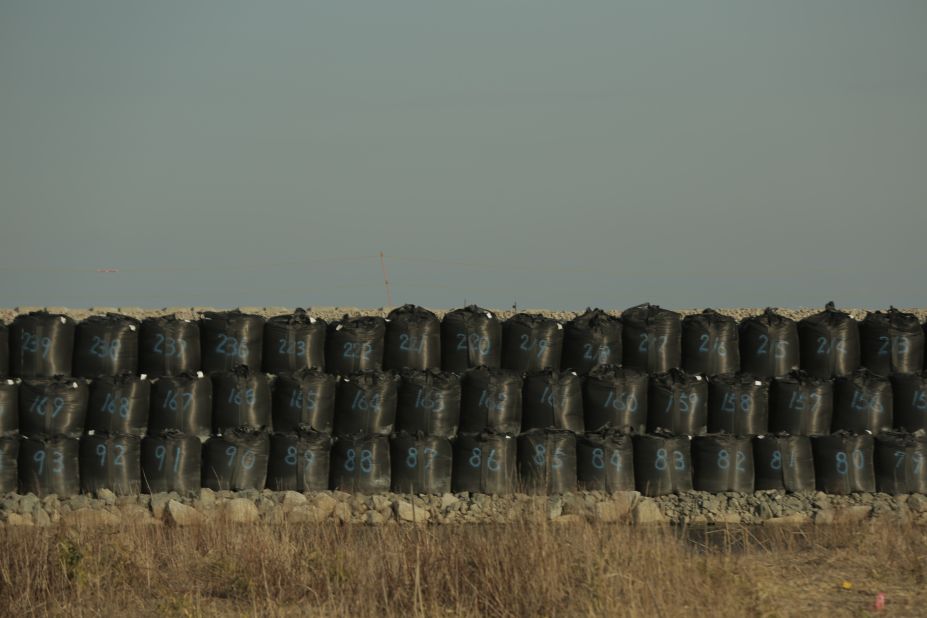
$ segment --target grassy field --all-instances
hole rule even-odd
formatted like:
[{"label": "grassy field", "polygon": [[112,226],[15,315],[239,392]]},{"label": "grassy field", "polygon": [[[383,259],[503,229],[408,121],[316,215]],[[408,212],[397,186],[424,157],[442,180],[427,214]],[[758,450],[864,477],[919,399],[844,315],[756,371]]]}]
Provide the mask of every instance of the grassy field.
[{"label": "grassy field", "polygon": [[877,592],[886,594],[885,616],[923,615],[927,600],[927,537],[922,529],[871,525],[855,528],[819,527],[800,530],[738,527],[710,530],[550,524],[546,525],[412,527],[408,526],[205,526],[196,528],[142,527],[118,529],[3,529],[0,557],[0,614],[10,616],[57,614],[80,615],[268,615],[435,616],[439,615],[538,616],[613,615],[654,616],[779,616],[816,614],[861,616],[873,613]]}]

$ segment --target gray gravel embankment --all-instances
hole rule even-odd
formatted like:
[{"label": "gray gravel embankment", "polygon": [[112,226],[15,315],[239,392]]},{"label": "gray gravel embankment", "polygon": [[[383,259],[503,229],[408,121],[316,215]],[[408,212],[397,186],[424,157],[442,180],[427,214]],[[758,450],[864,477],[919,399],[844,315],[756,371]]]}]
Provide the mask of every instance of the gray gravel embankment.
[{"label": "gray gravel embankment", "polygon": [[[111,312],[120,313],[141,319],[147,317],[174,314],[187,319],[197,318],[205,311],[225,310],[230,308],[198,307],[167,307],[158,309],[130,307],[93,307],[84,309],[61,307],[43,307],[21,306],[12,308],[0,308],[0,319],[8,323],[18,314],[44,309],[56,313],[63,313],[77,320],[83,319],[89,316]],[[385,308],[329,307],[311,307],[306,309],[312,316],[329,321],[339,319],[346,314],[350,316],[365,315],[376,315],[385,317],[390,311]],[[565,321],[573,318],[582,312],[538,309],[501,310],[490,309],[502,319],[523,311],[541,314]],[[269,317],[276,315],[291,313],[294,307],[240,307],[242,311]],[[763,308],[716,308],[721,313],[739,319],[762,313]],[[797,320],[821,311],[823,307],[789,309],[785,308],[776,309],[779,313]],[[921,321],[927,320],[927,308],[903,308],[903,311],[914,313]],[[857,319],[862,319],[870,309],[848,308],[840,307]],[[699,313],[702,309],[675,309],[684,315]],[[609,314],[620,315],[624,308],[615,309],[605,309]],[[440,318],[450,309],[432,309]],[[871,310],[883,310],[887,307],[871,308]]]},{"label": "gray gravel embankment", "polygon": [[309,493],[260,491],[216,492],[204,489],[195,495],[161,494],[118,497],[105,489],[94,496],[84,495],[64,498],[9,494],[0,500],[0,523],[11,526],[174,525],[202,525],[219,521],[247,524],[349,524],[378,525],[419,522],[427,525],[596,522],[644,525],[651,524],[727,524],[804,525],[849,524],[872,520],[894,525],[911,523],[927,526],[927,495],[854,494],[846,497],[820,493],[788,494],[771,490],[752,494],[713,494],[695,492],[651,498],[632,492],[615,493],[583,492],[561,496],[493,496],[466,493],[425,496],[390,494],[368,496],[336,492]]}]

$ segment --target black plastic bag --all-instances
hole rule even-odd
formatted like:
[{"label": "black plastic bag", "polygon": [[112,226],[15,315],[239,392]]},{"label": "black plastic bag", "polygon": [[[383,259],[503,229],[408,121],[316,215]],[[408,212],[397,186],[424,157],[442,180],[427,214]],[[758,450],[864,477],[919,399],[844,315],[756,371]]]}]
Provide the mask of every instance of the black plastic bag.
[{"label": "black plastic bag", "polygon": [[648,406],[648,375],[633,369],[621,369],[614,365],[603,365],[593,369],[584,381],[583,391],[584,424],[588,432],[595,432],[607,427],[627,432],[631,431],[642,433],[646,431]]},{"label": "black plastic bag", "polygon": [[332,433],[336,395],[336,376],[315,369],[303,368],[294,373],[286,373],[278,375],[274,383],[272,401],[272,416],[274,429],[279,432],[291,432],[302,426],[309,426],[319,432]]},{"label": "black plastic bag", "polygon": [[18,458],[20,439],[16,436],[5,436],[0,438],[0,495],[12,493],[16,492],[18,488]]},{"label": "black plastic bag", "polygon": [[250,370],[245,366],[241,365],[230,371],[217,372],[212,375],[213,412],[212,417],[213,433],[221,434],[230,429],[245,426],[261,429],[270,429],[272,424],[271,405],[271,378],[266,374]]},{"label": "black plastic bag", "polygon": [[76,328],[74,348],[73,371],[75,376],[90,378],[126,374],[137,374],[139,363],[139,321],[130,317],[112,313],[104,315],[91,316],[79,323]]},{"label": "black plastic bag", "polygon": [[211,434],[212,422],[212,381],[201,372],[193,374],[182,374],[175,376],[166,376],[152,380],[148,431],[152,434],[158,434],[166,430],[174,430],[185,434],[194,435],[204,441]]},{"label": "black plastic bag", "polygon": [[462,378],[461,387],[461,406],[460,421],[458,430],[462,433],[479,433],[485,431],[516,434],[520,432],[522,419],[522,378],[517,374],[508,370],[479,367],[467,371]]},{"label": "black plastic bag", "polygon": [[49,377],[57,375],[72,375],[75,329],[75,322],[69,317],[59,314],[52,314],[42,311],[16,316],[9,329],[10,374],[14,376],[26,378],[41,377]]},{"label": "black plastic bag", "polygon": [[693,464],[693,485],[695,490],[713,493],[731,492],[750,493],[754,492],[754,454],[751,436],[735,436],[727,434],[713,434],[692,437],[691,452]]},{"label": "black plastic bag", "polygon": [[86,433],[80,439],[79,453],[80,473],[80,484],[82,493],[93,493],[103,489],[108,489],[119,495],[132,495],[140,493],[141,485],[140,454],[140,437],[120,434]]},{"label": "black plastic bag", "polygon": [[660,428],[679,435],[695,435],[705,433],[707,426],[708,387],[706,379],[701,376],[688,374],[678,369],[673,369],[668,372],[651,376],[649,381],[647,426],[651,433]]},{"label": "black plastic bag", "polygon": [[861,365],[879,375],[890,375],[894,373],[912,373],[921,371],[924,366],[925,335],[920,322],[915,315],[899,311],[892,306],[887,312],[869,312],[859,326],[861,357]]},{"label": "black plastic bag", "polygon": [[647,303],[627,309],[622,314],[623,330],[623,366],[636,369],[652,374],[662,373],[681,366],[681,323],[679,314]]},{"label": "black plastic bag", "polygon": [[426,436],[420,433],[416,435],[400,432],[390,438],[391,458],[391,488],[393,492],[417,494],[443,494],[451,491],[452,466],[452,446],[449,439],[435,436]]},{"label": "black plastic bag", "polygon": [[388,492],[390,488],[391,464],[389,438],[384,435],[368,435],[366,436],[339,436],[333,444],[331,454],[331,486],[333,490],[364,494],[378,494]]},{"label": "black plastic bag", "polygon": [[790,492],[814,491],[815,487],[814,463],[810,438],[806,436],[790,436],[785,433],[755,437],[753,442],[755,481],[755,490],[782,490]]},{"label": "black plastic bag", "polygon": [[88,431],[92,431],[142,436],[146,433],[148,425],[151,385],[147,378],[129,374],[125,374],[118,376],[107,376],[94,379],[90,385],[89,400],[85,427]]},{"label": "black plastic bag", "polygon": [[199,326],[196,322],[171,316],[153,317],[143,320],[140,327],[139,344],[139,371],[152,377],[171,376],[201,370],[201,346]]},{"label": "black plastic bag", "polygon": [[361,371],[339,378],[337,387],[336,406],[334,421],[334,432],[339,435],[388,435],[393,432],[395,422],[400,376],[390,371]]},{"label": "black plastic bag", "polygon": [[893,428],[893,401],[891,384],[888,378],[874,373],[866,369],[859,369],[849,376],[839,377],[834,380],[834,410],[832,420],[832,431],[844,430],[855,433],[869,432],[876,434]]},{"label": "black plastic bag", "polygon": [[740,322],[739,331],[741,372],[763,378],[780,377],[800,368],[800,349],[797,323],[795,321],[777,313],[768,307],[763,314],[746,318]]},{"label": "black plastic bag", "polygon": [[574,371],[559,372],[552,370],[543,370],[527,374],[523,380],[522,411],[522,430],[554,428],[580,433],[584,432],[584,419],[582,393],[582,381]]},{"label": "black plastic bag", "polygon": [[508,495],[515,492],[516,474],[516,460],[517,443],[515,437],[510,434],[483,432],[472,434],[460,434],[453,444],[453,458],[452,491],[457,492],[469,492],[496,495]]},{"label": "black plastic bag", "polygon": [[602,491],[611,492],[634,491],[635,487],[633,460],[633,441],[630,435],[614,432],[605,433],[589,433],[577,439],[577,460],[578,488],[587,491]]},{"label": "black plastic bag", "polygon": [[9,352],[9,331],[7,325],[0,321],[0,378],[5,378],[10,375]]},{"label": "black plastic bag", "polygon": [[911,432],[923,430],[927,431],[927,371],[910,374],[894,374],[891,378],[893,390],[893,407],[894,427]]},{"label": "black plastic bag", "polygon": [[384,343],[384,369],[398,371],[402,369],[441,369],[441,325],[435,313],[414,305],[404,305],[391,311],[388,315]]},{"label": "black plastic bag", "polygon": [[310,368],[325,369],[325,342],[327,326],[325,321],[311,317],[302,309],[298,309],[292,314],[275,316],[268,319],[264,325],[262,362],[264,372],[275,374],[287,372],[295,372],[301,369]]},{"label": "black plastic bag", "polygon": [[559,494],[575,492],[577,487],[577,468],[576,435],[571,431],[548,429],[528,431],[518,437],[518,459],[519,481],[526,494]]},{"label": "black plastic bag", "polygon": [[52,378],[39,378],[23,380],[19,390],[19,423],[21,433],[31,436],[36,435],[65,435],[78,438],[84,429],[87,412],[89,393],[87,380],[59,377]]},{"label": "black plastic bag", "polygon": [[740,369],[740,354],[737,322],[731,317],[723,315],[711,309],[705,309],[702,313],[685,316],[682,321],[682,368],[689,373],[699,373],[710,376],[737,373]]},{"label": "black plastic bag", "polygon": [[216,491],[221,490],[241,491],[246,490],[263,490],[266,482],[270,447],[270,438],[266,432],[250,428],[242,427],[224,433],[220,436],[213,436],[203,445],[202,486]]},{"label": "black plastic bag", "polygon": [[152,493],[176,492],[182,495],[199,490],[201,486],[203,445],[199,437],[168,430],[156,435],[147,436],[141,440],[141,469],[142,473],[141,484],[143,493]]},{"label": "black plastic bag", "polygon": [[396,430],[413,434],[422,433],[427,436],[451,438],[456,435],[460,417],[461,387],[459,378],[455,373],[419,370],[402,370],[399,390],[396,417]]},{"label": "black plastic bag", "polygon": [[858,435],[845,432],[839,432],[829,435],[812,437],[816,483],[817,489],[826,493],[841,495],[860,492],[869,493],[876,491],[874,465],[874,443],[873,436],[867,433]]},{"label": "black plastic bag", "polygon": [[274,433],[270,439],[270,456],[268,469],[267,488],[276,491],[293,491],[302,492],[327,490],[329,486],[332,439],[330,435],[315,431],[310,427],[306,426],[293,433]]},{"label": "black plastic bag", "polygon": [[502,325],[498,318],[490,312],[475,305],[471,305],[464,308],[454,310],[445,314],[441,324],[441,334],[442,368],[447,371],[461,371],[480,366],[497,368],[501,367],[502,344]]},{"label": "black plastic bag", "polygon": [[896,432],[885,432],[875,437],[875,463],[876,487],[878,492],[892,494],[927,493],[927,437],[922,432],[915,434]]},{"label": "black plastic bag", "polygon": [[656,434],[646,435],[637,435],[633,437],[634,454],[633,458],[636,486],[638,491],[647,496],[658,496],[692,490],[692,468],[690,439],[685,436],[675,436],[667,432],[661,432]]},{"label": "black plastic bag", "polygon": [[721,432],[738,435],[753,435],[764,434],[768,431],[769,417],[769,384],[766,380],[743,374],[735,375],[720,375],[709,378],[708,413],[708,432],[713,433]]},{"label": "black plastic bag", "polygon": [[518,372],[527,372],[550,368],[559,371],[563,348],[563,327],[557,320],[537,314],[519,313],[507,319],[503,325],[502,368]]},{"label": "black plastic bag", "polygon": [[328,372],[342,375],[362,371],[382,370],[383,363],[386,322],[382,317],[364,316],[352,318],[345,317],[328,325],[325,347],[325,368]]},{"label": "black plastic bag", "polygon": [[769,431],[773,433],[783,432],[788,434],[805,436],[830,434],[834,407],[833,381],[828,378],[815,378],[802,371],[796,371],[786,376],[774,379],[770,388],[770,400]]},{"label": "black plastic bag", "polygon": [[581,374],[586,374],[596,366],[605,364],[620,365],[622,358],[622,324],[620,318],[610,315],[599,309],[588,309],[582,314],[564,324],[563,345],[563,352],[561,360],[561,368],[573,370]]},{"label": "black plastic bag", "polygon": [[829,302],[824,311],[802,319],[798,324],[800,347],[801,369],[816,377],[835,377],[848,375],[860,367],[860,342],[858,322],[848,314],[834,308],[834,303]]},{"label": "black plastic bag", "polygon": [[201,346],[201,357],[203,370],[207,373],[232,370],[239,365],[244,365],[254,371],[260,371],[262,366],[264,318],[257,315],[245,314],[238,310],[221,312],[205,312],[199,322]]},{"label": "black plastic bag", "polygon": [[31,493],[41,498],[50,495],[56,495],[60,498],[76,495],[80,492],[79,469],[79,439],[65,436],[25,436],[20,439],[18,468],[21,494]]},{"label": "black plastic bag", "polygon": [[0,437],[12,436],[17,434],[19,430],[19,393],[20,379],[0,379]]}]

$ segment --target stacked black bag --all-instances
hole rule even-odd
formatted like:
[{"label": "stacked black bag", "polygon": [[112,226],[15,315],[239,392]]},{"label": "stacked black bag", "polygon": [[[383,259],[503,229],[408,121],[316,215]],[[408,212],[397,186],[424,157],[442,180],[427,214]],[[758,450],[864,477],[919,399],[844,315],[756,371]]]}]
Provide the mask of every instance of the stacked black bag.
[{"label": "stacked black bag", "polygon": [[[203,454],[202,481],[203,486],[215,490],[262,490],[266,483],[270,453],[270,430],[272,426],[271,401],[271,377],[243,364],[228,370],[217,370],[211,375],[212,389],[212,436],[205,442]],[[243,339],[248,339],[248,335],[242,335]]]},{"label": "stacked black bag", "polygon": [[575,491],[577,484],[577,435],[584,433],[584,417],[582,397],[582,379],[573,371],[558,371],[547,369],[526,374],[523,384],[522,405],[522,433],[518,440],[518,458],[521,483],[528,493],[557,494]]},{"label": "stacked black bag", "polygon": [[20,440],[18,473],[21,491],[33,493],[40,496],[55,494],[62,496],[74,495],[80,491],[80,466],[78,462],[79,443],[86,419],[89,394],[89,387],[86,380],[59,376],[52,378],[39,378],[25,379],[19,386],[18,400]]},{"label": "stacked black bag", "polygon": [[515,492],[516,474],[516,437],[521,429],[522,419],[522,395],[523,381],[520,374],[507,370],[481,366],[469,370],[462,376],[459,435],[454,444],[453,459],[452,487],[455,492],[463,491],[498,494],[509,494]]},{"label": "stacked black bag", "polygon": [[564,327],[563,348],[561,367],[585,374],[597,366],[607,364],[620,365],[622,358],[622,324],[620,319],[610,315],[599,309],[587,309],[585,313],[566,323]]},{"label": "stacked black bag", "polygon": [[332,489],[350,492],[369,494],[386,492],[390,489],[391,465],[389,437],[394,428],[400,379],[399,375],[389,371],[370,370],[354,372],[340,378],[337,385],[336,406],[334,422],[335,440],[332,447],[330,476]]},{"label": "stacked black bag", "polygon": [[801,369],[814,377],[829,378],[849,375],[860,366],[860,336],[858,324],[854,318],[847,313],[836,309],[833,302],[829,302],[823,311],[803,319],[798,324]]},{"label": "stacked black bag", "polygon": [[761,378],[773,378],[780,377],[799,369],[800,349],[797,323],[795,321],[777,313],[768,307],[763,314],[746,318],[739,324],[740,355],[741,369],[744,373]]},{"label": "stacked black bag", "polygon": [[397,404],[396,432],[391,438],[391,485],[394,492],[425,494],[438,494],[450,492],[452,483],[453,455],[452,440],[456,437],[459,424],[461,391],[460,380],[456,374],[431,370],[403,369]]},{"label": "stacked black bag", "polygon": [[78,446],[87,411],[88,387],[86,381],[67,377],[72,375],[76,324],[73,319],[64,315],[39,311],[17,316],[9,327],[8,373],[24,381],[6,380],[2,389],[3,438],[2,453],[4,464],[3,486],[11,491],[16,489],[14,479],[18,477],[19,491],[43,496],[53,494],[68,496],[79,492]]},{"label": "stacked black bag", "polygon": [[76,328],[73,365],[75,375],[93,379],[89,386],[88,404],[85,419],[85,433],[81,436],[79,446],[80,486],[82,493],[92,493],[107,489],[119,495],[138,494],[142,488],[140,460],[140,446],[149,422],[151,385],[145,375],[138,376],[140,321],[130,317],[111,313],[100,316],[92,316],[80,322]]},{"label": "stacked black bag", "polygon": [[318,491],[328,489],[337,376],[321,372],[325,362],[325,343],[327,326],[325,322],[311,317],[304,311],[298,309],[294,314],[273,317],[265,323],[263,360],[265,371],[279,374],[274,382],[271,407],[274,432],[270,437],[267,487],[275,491]]},{"label": "stacked black bag", "polygon": [[201,488],[203,443],[212,432],[212,381],[201,372],[202,347],[198,322],[169,315],[142,320],[139,341],[141,371],[152,376],[148,420],[148,431],[140,446],[142,491],[147,493],[174,492],[190,494]]},{"label": "stacked black bag", "polygon": [[647,427],[648,395],[648,375],[634,369],[622,369],[615,365],[598,365],[583,380],[582,404],[585,429],[587,433],[578,439],[576,448],[578,485],[586,489],[612,492],[633,490],[635,486],[634,459],[632,435],[644,433]]}]

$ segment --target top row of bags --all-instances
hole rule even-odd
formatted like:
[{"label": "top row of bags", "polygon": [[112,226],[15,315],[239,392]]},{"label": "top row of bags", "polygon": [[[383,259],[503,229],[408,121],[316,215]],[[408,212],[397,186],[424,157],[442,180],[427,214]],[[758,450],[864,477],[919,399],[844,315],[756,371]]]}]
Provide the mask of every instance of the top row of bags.
[{"label": "top row of bags", "polygon": [[877,374],[916,373],[924,369],[924,328],[915,315],[895,310],[868,313],[861,323],[829,302],[825,310],[796,322],[770,309],[740,322],[710,309],[687,316],[646,303],[626,310],[618,318],[595,308],[565,323],[537,314],[519,313],[502,322],[490,312],[473,305],[447,313],[442,320],[428,310],[412,305],[399,306],[385,318],[370,316],[347,318],[328,324],[300,311],[267,319],[238,311],[206,312],[198,322],[169,316],[139,320],[116,314],[93,316],[78,323],[63,315],[35,312],[16,317],[8,330],[0,323],[0,376],[47,377],[58,375],[94,377],[139,372],[158,377],[193,371],[226,371],[240,365],[269,373],[293,372],[308,366],[340,374],[377,369],[441,369],[457,372],[481,365],[523,372],[547,369],[570,369],[582,374],[601,364],[621,365],[649,373],[660,373],[679,367],[692,374],[719,375],[741,372],[763,378],[781,377],[800,367],[814,377],[828,378],[848,375],[862,366]]}]

